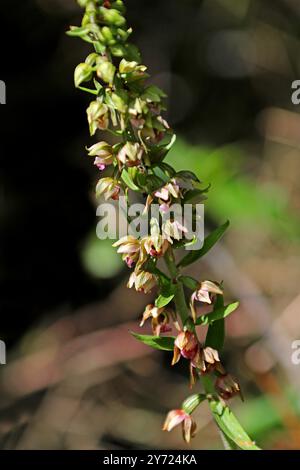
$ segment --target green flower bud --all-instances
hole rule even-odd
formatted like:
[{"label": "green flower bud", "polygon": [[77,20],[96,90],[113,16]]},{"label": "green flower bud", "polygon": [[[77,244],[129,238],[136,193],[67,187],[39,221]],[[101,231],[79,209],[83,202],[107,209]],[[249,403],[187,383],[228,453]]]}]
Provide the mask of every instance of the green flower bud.
[{"label": "green flower bud", "polygon": [[86,7],[90,1],[91,0],[77,0],[80,7],[85,8],[86,8]]},{"label": "green flower bud", "polygon": [[113,154],[111,145],[104,141],[101,141],[88,148],[89,153],[88,154],[88,155],[93,157],[95,156],[99,156],[104,158],[108,158],[112,156]]},{"label": "green flower bud", "polygon": [[112,29],[107,26],[104,26],[101,31],[104,39],[106,43],[110,45],[114,45],[116,42],[115,38],[114,37]]},{"label": "green flower bud", "polygon": [[126,98],[125,92],[124,94],[123,92],[121,97],[121,93],[112,93],[111,96],[111,98],[116,110],[122,113],[126,113],[127,109]]},{"label": "green flower bud", "polygon": [[110,177],[104,177],[106,178],[101,178],[97,184],[96,189],[96,197],[104,196],[105,200],[107,200],[111,198],[115,200],[119,199],[120,187],[118,181]]},{"label": "green flower bud", "polygon": [[97,11],[97,9],[94,1],[92,0],[88,0],[90,1],[87,1],[85,6],[86,8],[86,12],[89,13],[96,13]]},{"label": "green flower bud", "polygon": [[126,10],[126,6],[125,8],[124,3],[122,0],[117,0],[113,2],[112,1],[111,7],[119,11],[124,14],[125,14]]},{"label": "green flower bud", "polygon": [[94,52],[94,53],[89,54],[86,58],[85,61],[85,63],[92,67],[93,66],[95,65],[98,55],[98,54]]},{"label": "green flower bud", "polygon": [[202,394],[194,394],[187,398],[182,404],[182,408],[187,414],[191,414],[201,403],[202,402],[206,399],[206,395]]},{"label": "green flower bud", "polygon": [[112,55],[116,57],[124,57],[125,54],[126,56],[126,48],[125,46],[121,44],[119,44],[112,46],[110,49]]},{"label": "green flower bud", "polygon": [[89,108],[87,109],[87,113],[90,130],[90,134],[93,136],[98,128],[103,130],[107,129],[109,122],[108,111],[108,107],[103,103],[99,101],[93,101],[92,103],[91,101]]},{"label": "green flower bud", "polygon": [[120,73],[129,73],[135,71],[138,65],[138,63],[134,61],[129,62],[123,58],[120,63],[119,65],[119,69]]},{"label": "green flower bud", "polygon": [[118,39],[124,42],[128,39],[129,36],[132,32],[132,28],[130,28],[126,31],[118,27],[117,32]]},{"label": "green flower bud", "polygon": [[145,102],[139,98],[136,98],[135,101],[130,104],[130,106],[129,113],[133,116],[137,116],[142,114],[146,114],[148,112],[148,108]]},{"label": "green flower bud", "polygon": [[167,95],[158,87],[153,85],[149,85],[151,86],[148,86],[142,96],[142,98],[148,102],[160,103],[161,99],[166,97]]},{"label": "green flower bud", "polygon": [[86,63],[81,63],[76,67],[74,75],[74,79],[75,85],[76,87],[80,86],[81,83],[84,82],[91,80],[93,73],[91,66]]},{"label": "green flower bud", "polygon": [[90,24],[90,15],[86,13],[83,16],[81,24],[82,26],[86,26]]},{"label": "green flower bud", "polygon": [[118,27],[122,26],[126,23],[125,19],[117,9],[107,9],[103,7],[100,7],[100,12],[103,17],[104,21],[111,25],[118,26]]},{"label": "green flower bud", "polygon": [[111,62],[107,61],[103,61],[98,65],[97,70],[97,76],[101,79],[107,83],[112,84],[115,76],[116,68]]}]

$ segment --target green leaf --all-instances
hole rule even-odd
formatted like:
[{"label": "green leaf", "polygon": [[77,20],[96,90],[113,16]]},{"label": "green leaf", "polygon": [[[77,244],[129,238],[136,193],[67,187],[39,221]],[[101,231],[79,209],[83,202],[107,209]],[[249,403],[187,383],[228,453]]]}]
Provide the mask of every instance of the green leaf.
[{"label": "green leaf", "polygon": [[117,92],[113,92],[111,95],[112,102],[114,103],[115,107],[119,112],[124,113],[126,112],[127,108],[127,97],[126,92],[122,91],[124,90],[120,90]]},{"label": "green leaf", "polygon": [[260,450],[244,430],[239,422],[228,406],[224,405],[219,401],[211,400],[209,403],[213,416],[218,426],[228,439],[234,443],[239,449],[246,450]]},{"label": "green leaf", "polygon": [[210,187],[210,186],[205,187],[207,188],[201,189],[194,189],[187,191],[184,197],[183,202],[186,203],[195,203],[200,202],[206,199],[208,197],[204,194],[207,193]]},{"label": "green leaf", "polygon": [[172,166],[164,162],[160,162],[162,163],[157,164],[157,168],[158,167],[166,174],[170,177],[174,176],[176,172],[175,171]]},{"label": "green leaf", "polygon": [[170,179],[170,177],[158,166],[156,166],[152,168],[154,174],[161,179],[163,183],[167,183]]},{"label": "green leaf", "polygon": [[155,102],[157,103],[161,101],[161,99],[166,97],[167,95],[158,87],[153,85],[149,85],[145,90],[142,96],[140,97],[144,100],[151,102]]},{"label": "green leaf", "polygon": [[133,332],[130,333],[138,340],[151,347],[155,349],[167,351],[173,351],[175,338],[173,337],[160,337],[149,335],[140,335]]},{"label": "green leaf", "polygon": [[187,266],[193,263],[205,255],[217,242],[221,238],[225,232],[229,225],[229,221],[228,221],[218,228],[205,238],[204,243],[201,249],[193,251],[189,253],[179,262],[178,266],[183,267]]},{"label": "green leaf", "polygon": [[197,176],[196,176],[194,172],[186,170],[182,170],[178,172],[177,171],[176,176],[181,177],[185,179],[189,179],[195,182],[200,182],[200,181]]},{"label": "green leaf", "polygon": [[171,139],[170,141],[165,147],[168,151],[172,148],[175,143],[177,138],[176,134],[173,134]]},{"label": "green leaf", "polygon": [[153,192],[158,189],[165,185],[165,181],[158,176],[156,175],[148,175],[147,178],[146,183],[146,187],[149,193]]},{"label": "green leaf", "polygon": [[[209,325],[206,337],[205,345],[213,348],[219,351],[223,349],[224,342],[225,338],[225,324],[224,317],[218,320],[213,322]],[[214,307],[214,311],[212,314],[216,311],[224,307],[224,301],[222,295],[217,295]]]},{"label": "green leaf", "polygon": [[193,278],[189,276],[181,276],[177,279],[181,282],[187,287],[193,291],[198,289],[199,287],[199,282]]},{"label": "green leaf", "polygon": [[160,290],[160,294],[158,298],[156,300],[155,305],[160,308],[166,305],[174,298],[176,291],[176,286],[168,276],[166,275],[155,266],[147,266],[147,271],[151,272],[157,276]]},{"label": "green leaf", "polygon": [[134,191],[140,191],[140,188],[137,186],[135,184],[132,179],[132,178],[126,169],[123,169],[121,177],[122,177],[122,179],[127,186]]},{"label": "green leaf", "polygon": [[84,87],[80,86],[76,87],[81,90],[89,93],[94,95],[98,95],[98,91],[96,90],[91,89]]},{"label": "green leaf", "polygon": [[86,82],[91,80],[93,76],[93,70],[91,66],[86,63],[80,63],[76,68],[74,74],[74,78],[75,86],[78,87],[82,84],[80,83]]},{"label": "green leaf", "polygon": [[155,146],[150,150],[149,155],[152,163],[162,162],[162,161],[166,156],[174,144],[176,140],[176,135],[172,134],[171,140],[167,143],[168,144]]},{"label": "green leaf", "polygon": [[238,308],[240,302],[236,302],[220,308],[218,308],[207,314],[203,315],[199,317],[198,318],[196,322],[197,325],[206,325],[225,318],[228,316]]},{"label": "green leaf", "polygon": [[155,301],[155,306],[159,308],[161,308],[169,304],[174,297],[175,294],[172,294],[168,296],[163,296],[165,295],[160,294],[158,298]]},{"label": "green leaf", "polygon": [[73,37],[82,37],[80,38],[86,37],[90,30],[88,27],[79,27],[71,26],[69,31],[66,32],[67,35]]}]

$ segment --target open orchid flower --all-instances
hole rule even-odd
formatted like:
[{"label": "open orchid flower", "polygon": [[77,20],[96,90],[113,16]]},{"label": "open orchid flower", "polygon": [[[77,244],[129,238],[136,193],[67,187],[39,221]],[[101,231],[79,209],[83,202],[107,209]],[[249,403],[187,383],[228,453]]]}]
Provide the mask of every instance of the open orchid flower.
[{"label": "open orchid flower", "polygon": [[158,308],[152,304],[147,305],[143,314],[142,320],[140,324],[141,328],[144,325],[145,321],[151,318],[152,329],[154,336],[160,336],[161,333],[166,333],[172,330],[170,323],[171,320],[175,321],[176,317],[174,311],[168,308],[164,307]]},{"label": "open orchid flower", "polygon": [[115,159],[114,155],[113,154],[112,147],[107,143],[103,141],[101,141],[88,148],[88,155],[91,156],[95,157],[94,163],[98,168],[100,171],[104,170],[107,166],[112,165]]},{"label": "open orchid flower", "polygon": [[130,277],[128,283],[128,287],[130,288],[135,287],[135,288],[138,292],[142,292],[146,294],[150,292],[157,284],[157,282],[156,278],[152,273],[144,271],[140,271],[139,273],[133,272]]},{"label": "open orchid flower", "polygon": [[182,430],[183,438],[185,442],[190,443],[191,439],[195,436],[196,432],[196,424],[189,414],[185,412],[185,411],[181,409],[176,409],[178,410],[173,410],[169,412],[164,423],[163,428],[164,431],[171,431],[175,426],[182,425]]},{"label": "open orchid flower", "polygon": [[218,377],[215,383],[215,387],[217,392],[224,400],[228,400],[234,396],[236,395],[240,395],[240,396],[243,401],[243,397],[239,383],[229,374],[225,374]]},{"label": "open orchid flower", "polygon": [[107,178],[101,178],[98,183],[96,187],[96,196],[98,197],[103,195],[105,200],[111,199],[116,200],[120,199],[119,198],[119,194],[121,189],[119,184],[118,181],[110,177],[105,177]]},{"label": "open orchid flower", "polygon": [[170,243],[162,234],[161,236],[159,225],[156,219],[152,218],[150,222],[150,236],[144,238],[142,241],[144,248],[149,255],[153,257],[160,257],[164,255],[169,247]]},{"label": "open orchid flower", "polygon": [[198,301],[206,303],[211,304],[212,302],[213,297],[218,294],[223,295],[223,291],[218,284],[215,283],[211,281],[205,281],[201,282],[198,289],[193,293],[191,297],[190,306],[192,313],[192,315],[195,322],[197,317],[196,312],[194,305],[195,301]]}]

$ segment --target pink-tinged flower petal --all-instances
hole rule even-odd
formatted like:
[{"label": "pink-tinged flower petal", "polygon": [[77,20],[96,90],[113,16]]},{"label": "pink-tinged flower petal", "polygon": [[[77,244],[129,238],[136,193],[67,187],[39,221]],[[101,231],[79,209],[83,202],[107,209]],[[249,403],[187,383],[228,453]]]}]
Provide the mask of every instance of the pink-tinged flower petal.
[{"label": "pink-tinged flower petal", "polygon": [[169,192],[167,188],[163,187],[162,189],[155,192],[155,196],[165,201],[168,201],[169,197]]},{"label": "pink-tinged flower petal", "polygon": [[159,207],[159,208],[162,213],[168,213],[170,208],[169,208],[168,204],[164,204],[166,203],[162,204]]},{"label": "pink-tinged flower petal", "polygon": [[104,169],[106,168],[105,164],[96,164],[96,165],[99,170],[100,171],[106,170]]},{"label": "pink-tinged flower petal", "polygon": [[209,292],[203,290],[199,290],[197,294],[197,300],[202,302],[210,304],[212,303],[211,301]]},{"label": "pink-tinged flower petal", "polygon": [[186,417],[183,423],[183,439],[188,443],[190,442],[191,438],[192,419],[190,416],[189,416],[187,417]]},{"label": "pink-tinged flower petal", "polygon": [[196,430],[196,424],[193,420],[190,415],[189,416],[188,414],[183,423],[183,440],[184,438],[185,442],[190,443],[191,438],[195,436]]},{"label": "pink-tinged flower petal", "polygon": [[160,326],[160,333],[166,333],[172,331],[172,327],[167,324],[164,324]]},{"label": "pink-tinged flower petal", "polygon": [[181,355],[186,359],[192,360],[195,356],[197,352],[198,348],[198,346],[196,346],[192,349],[188,349],[184,348],[181,350]]},{"label": "pink-tinged flower petal", "polygon": [[136,263],[135,262],[135,261],[128,256],[125,259],[125,261],[127,265],[130,269],[134,267]]},{"label": "pink-tinged flower petal", "polygon": [[175,427],[183,422],[189,415],[182,410],[180,409],[176,409],[178,410],[173,410],[169,412],[166,418],[165,422],[163,426],[163,430],[168,431],[170,431]]},{"label": "pink-tinged flower petal", "polygon": [[185,332],[181,331],[178,335],[175,340],[175,346],[179,348],[180,350],[184,348],[188,341],[187,334],[185,334],[189,332]]}]

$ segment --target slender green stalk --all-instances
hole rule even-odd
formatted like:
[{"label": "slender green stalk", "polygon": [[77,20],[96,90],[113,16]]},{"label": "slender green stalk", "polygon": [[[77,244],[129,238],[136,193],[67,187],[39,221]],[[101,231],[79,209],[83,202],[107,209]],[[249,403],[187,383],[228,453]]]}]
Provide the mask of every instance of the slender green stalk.
[{"label": "slender green stalk", "polygon": [[[126,9],[123,0],[77,0],[81,7],[86,8],[80,27],[71,26],[69,35],[80,38],[93,46],[93,51],[76,68],[74,76],[75,87],[94,97],[87,110],[90,133],[92,137],[100,130],[113,135],[113,143],[99,141],[88,148],[89,156],[93,157],[95,166],[101,171],[106,171],[105,176],[100,177],[96,187],[96,196],[116,200],[122,195],[129,204],[129,191],[138,192],[146,198],[145,213],[148,214],[150,205],[157,204],[160,214],[148,221],[149,233],[137,236],[127,235],[114,244],[127,266],[132,270],[127,286],[139,292],[147,293],[158,286],[158,295],[154,304],[147,305],[143,314],[141,326],[151,318],[152,335],[139,335],[134,333],[135,338],[154,348],[173,352],[172,366],[182,358],[189,361],[191,386],[195,384],[199,376],[206,394],[193,394],[184,401],[180,410],[171,410],[166,419],[163,430],[170,431],[181,422],[185,441],[189,442],[194,435],[195,425],[191,415],[196,407],[207,400],[213,416],[229,447],[256,450],[256,446],[245,432],[224,401],[240,393],[239,383],[225,371],[219,356],[225,333],[224,322],[226,317],[236,309],[238,304],[224,305],[223,285],[209,280],[199,281],[187,276],[180,276],[180,267],[188,266],[206,254],[220,238],[228,227],[228,222],[207,237],[202,249],[189,252],[176,266],[174,249],[190,244],[183,238],[188,229],[173,214],[173,203],[184,209],[185,204],[192,200],[193,216],[197,216],[196,204],[203,201],[203,195],[208,189],[202,189],[198,176],[188,170],[177,171],[164,161],[177,137],[163,116],[166,95],[160,88],[147,84],[147,67],[141,63],[141,56],[137,47],[128,41],[133,29],[127,27],[125,15]],[[205,345],[201,344],[196,333],[196,325],[209,325]],[[213,311],[198,317],[195,302],[211,304]],[[161,258],[165,260],[170,277],[163,273],[157,266]],[[172,321],[179,330],[177,337],[167,336]],[[191,290],[190,305],[186,302],[184,286]],[[170,218],[164,220],[166,213]],[[182,324],[180,328],[178,318]]]},{"label": "slender green stalk", "polygon": [[181,319],[182,323],[184,324],[190,314],[189,310],[186,304],[183,286],[181,282],[177,279],[179,274],[179,270],[177,269],[174,254],[172,248],[170,247],[164,256],[165,261],[173,281],[176,285],[176,292],[174,297],[175,307],[176,305],[176,310]]}]

